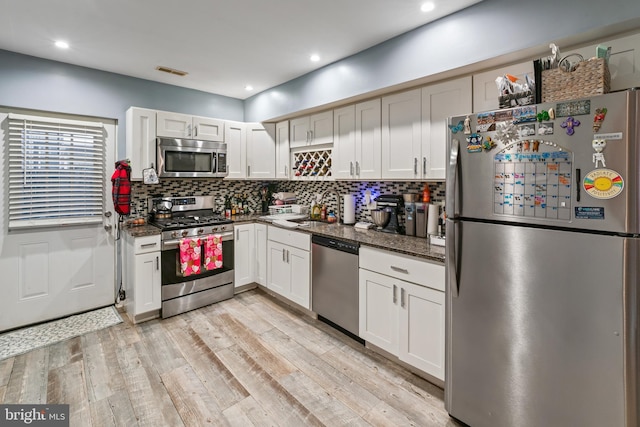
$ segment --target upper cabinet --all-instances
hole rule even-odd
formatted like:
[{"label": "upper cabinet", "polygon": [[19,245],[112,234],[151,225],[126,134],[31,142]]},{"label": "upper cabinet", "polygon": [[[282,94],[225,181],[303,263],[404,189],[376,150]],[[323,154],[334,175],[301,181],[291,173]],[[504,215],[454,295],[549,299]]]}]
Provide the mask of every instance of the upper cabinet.
[{"label": "upper cabinet", "polygon": [[234,179],[245,178],[247,170],[246,155],[246,124],[242,122],[237,122],[225,121],[225,141],[227,145],[227,161],[228,179]]},{"label": "upper cabinet", "polygon": [[261,123],[248,123],[247,128],[246,160],[247,168],[246,177],[252,179],[270,179],[275,178],[275,156],[276,152],[275,133],[275,124],[271,123],[259,124]]},{"label": "upper cabinet", "polygon": [[469,113],[472,107],[471,77],[464,77],[388,96],[382,98],[382,179],[418,179],[441,180],[445,179],[447,127],[447,118],[451,115]]},{"label": "upper cabinet", "polygon": [[291,174],[290,165],[290,158],[291,160],[290,151],[289,126],[289,121],[284,121],[276,124],[275,130],[276,134],[275,148],[276,150],[276,171],[275,178],[280,179],[289,179]]},{"label": "upper cabinet", "polygon": [[269,124],[232,122],[226,121],[225,126],[225,139],[227,146],[228,172],[227,179],[271,179],[275,177],[275,124]]},{"label": "upper cabinet", "polygon": [[328,111],[315,114],[294,119],[290,121],[290,148],[294,148],[303,147],[311,145],[329,144],[333,142],[333,110]]},{"label": "upper cabinet", "polygon": [[380,98],[334,110],[334,144],[332,152],[333,161],[332,166],[335,179],[380,179],[381,175],[381,101]]},{"label": "upper cabinet", "polygon": [[382,136],[381,140],[382,150],[382,178],[397,179],[415,179],[420,177],[420,170],[418,166],[418,160],[421,156],[421,89],[414,89],[409,91],[382,97]]},{"label": "upper cabinet", "polygon": [[224,121],[217,119],[195,116],[169,112],[157,111],[157,136],[161,137],[198,139],[207,141],[224,142]]},{"label": "upper cabinet", "polygon": [[131,179],[138,180],[142,180],[143,176],[142,171],[147,168],[156,168],[156,111],[142,108],[132,107],[126,111],[126,157],[130,160],[131,172]]},{"label": "upper cabinet", "polygon": [[420,164],[423,179],[430,179],[445,180],[447,158],[446,147],[447,134],[448,130],[447,119],[452,116],[470,113],[472,106],[472,80],[470,76],[462,78],[431,85],[422,88],[422,132],[421,157]]}]

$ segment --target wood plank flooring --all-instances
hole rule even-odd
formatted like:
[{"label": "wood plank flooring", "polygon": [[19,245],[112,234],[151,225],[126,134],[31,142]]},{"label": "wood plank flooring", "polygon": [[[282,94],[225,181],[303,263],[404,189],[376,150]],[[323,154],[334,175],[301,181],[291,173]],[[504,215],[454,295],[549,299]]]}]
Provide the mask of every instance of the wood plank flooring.
[{"label": "wood plank flooring", "polygon": [[317,426],[459,426],[444,410],[442,390],[373,352],[324,324],[294,310],[257,289],[237,295],[232,299],[167,319],[132,325],[123,314],[125,323],[43,348],[0,362],[0,403],[65,403],[70,405],[70,426],[282,426],[286,427]]}]

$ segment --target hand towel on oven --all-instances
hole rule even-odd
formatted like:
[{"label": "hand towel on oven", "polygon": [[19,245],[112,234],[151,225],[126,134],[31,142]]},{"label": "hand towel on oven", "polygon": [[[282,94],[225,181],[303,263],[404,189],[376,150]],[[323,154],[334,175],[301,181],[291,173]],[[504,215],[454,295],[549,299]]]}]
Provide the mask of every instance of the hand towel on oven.
[{"label": "hand towel on oven", "polygon": [[198,238],[184,238],[180,240],[179,246],[180,264],[181,272],[185,277],[193,274],[197,274],[201,273],[201,240]]},{"label": "hand towel on oven", "polygon": [[217,234],[215,235],[208,235],[206,239],[205,246],[205,270],[212,270],[223,267],[223,259],[222,236]]}]

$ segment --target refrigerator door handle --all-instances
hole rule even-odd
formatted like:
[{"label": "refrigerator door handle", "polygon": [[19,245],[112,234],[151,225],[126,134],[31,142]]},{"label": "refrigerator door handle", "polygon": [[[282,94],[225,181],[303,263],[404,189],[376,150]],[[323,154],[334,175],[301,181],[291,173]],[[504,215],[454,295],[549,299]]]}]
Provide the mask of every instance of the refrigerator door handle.
[{"label": "refrigerator door handle", "polygon": [[456,217],[457,215],[455,203],[456,199],[456,195],[462,188],[458,188],[457,179],[459,163],[459,154],[460,144],[457,139],[451,139],[449,162],[446,173],[446,201],[445,205],[449,217]]},{"label": "refrigerator door handle", "polygon": [[458,238],[457,233],[459,225],[459,222],[448,219],[445,222],[446,231],[445,229],[446,241],[445,260],[446,268],[448,275],[448,284],[453,297],[457,298],[459,294],[458,265],[457,240]]}]

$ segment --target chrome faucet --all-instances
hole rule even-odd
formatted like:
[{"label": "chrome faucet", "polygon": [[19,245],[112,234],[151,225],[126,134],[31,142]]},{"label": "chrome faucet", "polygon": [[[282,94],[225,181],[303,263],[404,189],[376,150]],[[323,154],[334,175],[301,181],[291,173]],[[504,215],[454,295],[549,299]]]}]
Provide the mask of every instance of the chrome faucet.
[{"label": "chrome faucet", "polygon": [[339,193],[335,190],[326,190],[321,194],[321,198],[324,203],[325,196],[330,195],[328,194],[333,194],[336,196],[337,206],[337,223],[339,224],[341,221],[341,212],[340,201],[340,197]]}]

